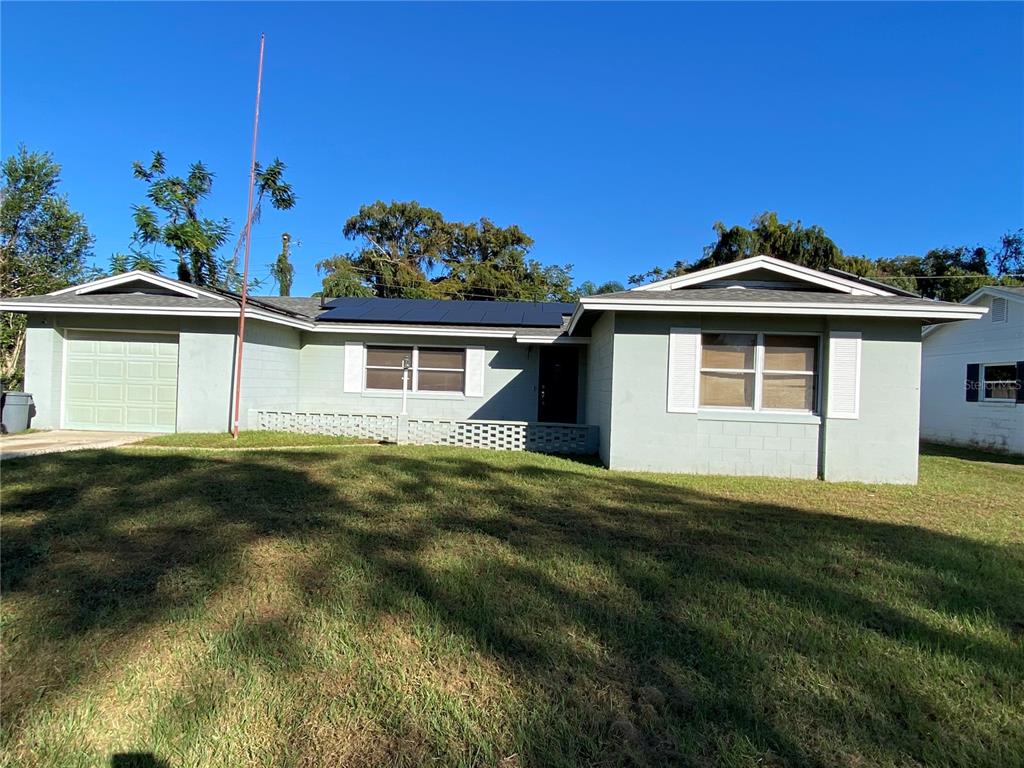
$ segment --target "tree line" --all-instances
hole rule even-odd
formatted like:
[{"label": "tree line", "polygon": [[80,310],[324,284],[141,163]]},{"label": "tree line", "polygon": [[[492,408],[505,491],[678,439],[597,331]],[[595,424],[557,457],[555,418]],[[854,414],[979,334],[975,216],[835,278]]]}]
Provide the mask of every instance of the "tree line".
[{"label": "tree line", "polygon": [[[178,280],[232,292],[240,291],[239,256],[246,228],[241,225],[230,256],[222,253],[234,233],[229,219],[206,214],[215,176],[202,162],[192,163],[183,175],[171,173],[164,153],[155,151],[147,163],[135,162],[130,172],[145,186],[145,201],[132,207],[133,232],[124,251],[112,254],[107,270],[90,265],[94,240],[83,217],[59,190],[61,168],[48,152],[31,152],[23,146],[3,161],[0,195],[0,296],[13,297],[43,294],[100,276],[139,269],[163,274],[170,258]],[[320,295],[450,299],[568,301],[577,297],[625,290],[620,281],[573,283],[572,264],[546,265],[530,256],[534,240],[517,225],[501,226],[486,217],[470,222],[447,220],[441,212],[412,201],[378,201],[361,207],[342,227],[342,235],[354,247],[320,260],[315,266],[323,281]],[[748,226],[713,224],[714,239],[694,262],[684,260],[628,276],[627,284],[638,285],[761,254],[819,269],[839,269],[942,300],[959,301],[984,284],[1024,284],[1024,230],[1007,231],[997,244],[934,248],[925,254],[873,259],[844,253],[821,227],[781,221],[773,211],[757,215]],[[283,212],[294,207],[298,199],[286,176],[287,166],[277,159],[255,168],[255,199],[250,228],[258,224],[265,204]],[[18,383],[25,336],[25,316],[5,312],[0,320],[0,375],[9,387]],[[269,268],[269,279],[280,295],[289,295],[295,271],[290,259],[292,236],[284,232],[280,252]],[[266,289],[266,279],[250,279],[249,289]]]}]

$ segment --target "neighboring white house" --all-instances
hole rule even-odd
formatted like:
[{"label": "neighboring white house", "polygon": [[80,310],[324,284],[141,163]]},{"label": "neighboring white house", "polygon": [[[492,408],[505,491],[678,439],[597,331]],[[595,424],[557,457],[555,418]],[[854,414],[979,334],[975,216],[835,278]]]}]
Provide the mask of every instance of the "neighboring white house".
[{"label": "neighboring white house", "polygon": [[1024,301],[1024,287],[985,287],[968,296],[962,303],[987,308],[989,313],[980,319],[945,325],[929,326],[923,331],[921,435],[927,440],[990,448],[1024,455]]}]

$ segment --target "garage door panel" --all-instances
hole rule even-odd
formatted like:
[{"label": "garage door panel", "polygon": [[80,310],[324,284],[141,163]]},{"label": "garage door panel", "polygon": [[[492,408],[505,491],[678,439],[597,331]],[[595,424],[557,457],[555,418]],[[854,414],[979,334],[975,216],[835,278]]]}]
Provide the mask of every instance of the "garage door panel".
[{"label": "garage door panel", "polygon": [[174,431],[176,419],[177,368],[178,340],[173,335],[136,334],[117,332],[71,332],[67,341],[64,422],[66,428],[165,432]]},{"label": "garage door panel", "polygon": [[69,404],[66,409],[65,414],[66,421],[70,422],[92,423],[96,421],[95,407],[88,405],[71,405]]},{"label": "garage door panel", "polygon": [[[119,380],[123,378],[125,374],[125,361],[121,360],[101,359],[96,360],[93,367],[94,373],[89,375],[101,379],[115,379]],[[82,375],[76,373],[75,376]]]},{"label": "garage door panel", "polygon": [[155,361],[143,360],[128,360],[126,368],[126,375],[129,380],[151,380],[156,378],[157,372],[157,367]]},{"label": "garage door panel", "polygon": [[149,404],[155,404],[155,399],[156,389],[155,385],[145,384],[129,384],[125,389],[125,401],[128,405]]},{"label": "garage door panel", "polygon": [[161,408],[159,407],[155,409],[156,419],[156,425],[159,431],[174,431],[176,423],[176,411],[173,407],[169,408]]},{"label": "garage door panel", "polygon": [[66,396],[69,404],[92,404],[96,399],[96,387],[95,383],[89,382],[69,382],[66,385]]},{"label": "garage door panel", "polygon": [[69,358],[68,363],[68,378],[79,378],[94,379],[97,375],[98,370],[97,361],[93,359],[83,359]]},{"label": "garage door panel", "polygon": [[126,387],[120,383],[98,382],[94,388],[94,398],[97,404],[115,404],[120,405],[125,401]]},{"label": "garage door panel", "polygon": [[157,365],[157,378],[162,382],[173,383],[176,387],[177,375],[177,362],[159,362]]},{"label": "garage door panel", "polygon": [[157,344],[150,342],[137,342],[129,342],[127,352],[129,356],[140,357],[155,357]]},{"label": "garage door panel", "polygon": [[96,353],[100,355],[106,355],[123,357],[125,354],[124,341],[102,340],[96,343]]}]

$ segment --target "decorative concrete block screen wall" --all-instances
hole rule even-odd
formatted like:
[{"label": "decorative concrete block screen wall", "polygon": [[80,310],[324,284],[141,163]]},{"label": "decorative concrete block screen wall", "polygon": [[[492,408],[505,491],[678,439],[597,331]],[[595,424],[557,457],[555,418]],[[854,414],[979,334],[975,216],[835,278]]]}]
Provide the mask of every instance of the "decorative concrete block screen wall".
[{"label": "decorative concrete block screen wall", "polygon": [[382,441],[398,442],[398,416],[389,415],[324,413],[320,412],[303,412],[268,410],[261,409],[249,411],[249,429],[353,437]]},{"label": "decorative concrete block screen wall", "polygon": [[598,430],[597,426],[510,421],[462,421],[418,418],[390,415],[279,411],[258,409],[249,412],[249,429],[349,436],[414,445],[444,445],[559,454],[591,454],[597,450]]}]

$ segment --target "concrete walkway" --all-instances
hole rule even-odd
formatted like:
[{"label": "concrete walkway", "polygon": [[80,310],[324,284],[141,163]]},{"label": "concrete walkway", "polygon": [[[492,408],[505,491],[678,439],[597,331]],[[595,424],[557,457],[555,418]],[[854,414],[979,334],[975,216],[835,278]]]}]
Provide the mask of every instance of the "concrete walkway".
[{"label": "concrete walkway", "polygon": [[89,449],[109,448],[129,444],[153,436],[147,433],[134,433],[99,431],[63,430],[52,430],[0,436],[0,460],[5,460],[35,455]]}]

